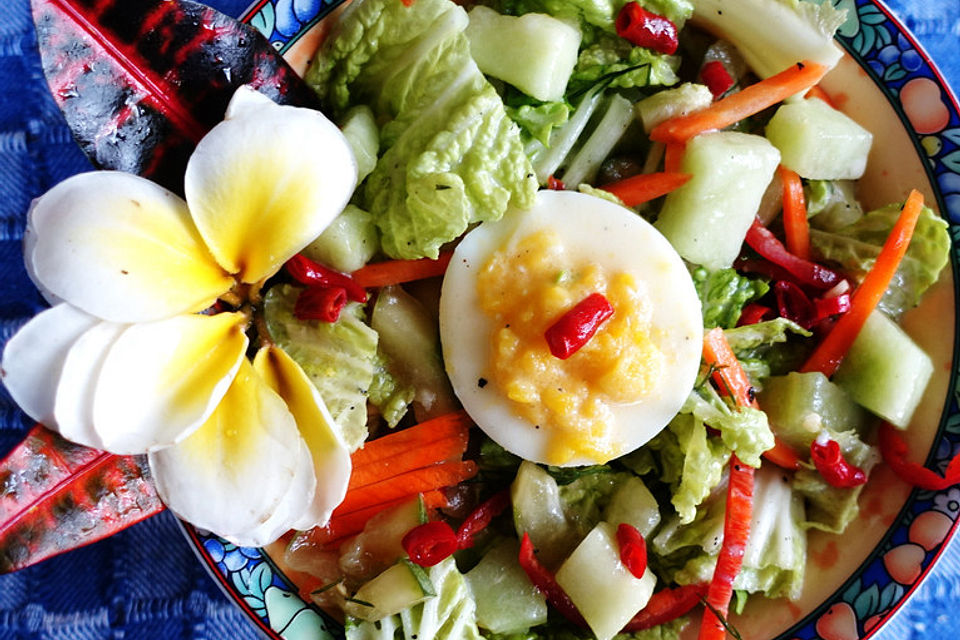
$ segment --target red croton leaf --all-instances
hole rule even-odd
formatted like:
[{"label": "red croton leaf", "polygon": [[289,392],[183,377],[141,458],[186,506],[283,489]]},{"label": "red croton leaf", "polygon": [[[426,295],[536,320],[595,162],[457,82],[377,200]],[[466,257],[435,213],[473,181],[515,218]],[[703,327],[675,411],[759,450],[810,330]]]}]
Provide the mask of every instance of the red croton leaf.
[{"label": "red croton leaf", "polygon": [[96,541],[111,535],[164,509],[153,486],[145,457],[119,456],[71,443],[38,424],[0,465],[0,573],[15,571],[55,555]]},{"label": "red croton leaf", "polygon": [[248,83],[279,103],[317,107],[316,97],[264,38],[253,28],[201,4],[183,0],[31,0],[43,67],[50,89],[80,146],[96,166],[144,175],[180,193],[185,163],[198,140],[223,117],[225,108],[236,87]]}]

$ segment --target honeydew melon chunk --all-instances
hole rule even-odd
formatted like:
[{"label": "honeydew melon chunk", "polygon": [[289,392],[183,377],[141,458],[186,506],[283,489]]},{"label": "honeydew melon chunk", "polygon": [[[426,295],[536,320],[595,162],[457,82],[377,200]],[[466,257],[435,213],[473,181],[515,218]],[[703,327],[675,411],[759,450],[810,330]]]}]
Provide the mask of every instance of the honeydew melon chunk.
[{"label": "honeydew melon chunk", "polygon": [[655,226],[684,259],[712,270],[730,267],[740,251],[746,234],[756,215],[765,192],[780,161],[780,152],[765,138],[744,133],[723,131],[704,134],[693,138],[687,145],[680,170],[693,176],[687,183],[667,196]]},{"label": "honeydew melon chunk", "polygon": [[344,115],[339,124],[342,132],[348,143],[357,162],[358,172],[357,183],[362,182],[373,170],[377,161],[380,143],[379,138],[379,131],[372,108],[367,105],[358,105],[349,109]]},{"label": "honeydew melon chunk", "polygon": [[616,489],[603,513],[603,520],[615,526],[624,523],[634,526],[645,537],[650,535],[660,522],[661,517],[656,499],[648,489],[639,477],[630,477]]},{"label": "honeydew melon chunk", "polygon": [[436,595],[432,582],[423,568],[404,558],[359,588],[351,600],[346,603],[345,611],[351,616],[369,621],[376,621],[398,613]]},{"label": "honeydew melon chunk", "polygon": [[807,179],[830,180],[858,179],[863,176],[872,142],[872,134],[846,115],[830,106],[820,99],[807,99],[781,105],[767,125],[766,136],[781,153],[783,165]]},{"label": "honeydew melon chunk", "polygon": [[530,13],[520,16],[507,16],[485,6],[476,6],[469,13],[469,23],[465,32],[470,42],[471,54],[481,71],[513,85],[528,95],[543,101],[556,101],[562,98],[569,78],[577,61],[581,35],[578,28],[546,14]]},{"label": "honeydew melon chunk", "polygon": [[514,540],[508,538],[487,552],[478,564],[465,575],[476,604],[478,625],[494,633],[507,634],[523,631],[531,627],[546,623],[548,611],[545,598],[533,584],[518,563],[519,544]]},{"label": "honeydew melon chunk", "polygon": [[880,311],[874,311],[868,318],[833,378],[834,382],[847,391],[854,400],[873,413],[902,429],[907,427],[930,379],[934,368],[931,359],[900,326]]},{"label": "honeydew melon chunk", "polygon": [[560,567],[556,574],[556,581],[566,592],[596,636],[598,640],[611,640],[637,612],[646,605],[653,593],[656,583],[656,577],[648,567],[642,578],[636,578],[622,563],[613,525],[600,521]]}]

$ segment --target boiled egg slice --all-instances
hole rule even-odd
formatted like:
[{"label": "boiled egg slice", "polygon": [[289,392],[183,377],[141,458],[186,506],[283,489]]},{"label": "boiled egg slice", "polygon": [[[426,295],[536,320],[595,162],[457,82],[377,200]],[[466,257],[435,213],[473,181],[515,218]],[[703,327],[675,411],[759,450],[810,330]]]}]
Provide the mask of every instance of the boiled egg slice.
[{"label": "boiled egg slice", "polygon": [[[445,367],[458,397],[479,428],[507,450],[531,461],[562,466],[599,464],[629,453],[653,438],[676,415],[696,382],[702,346],[702,319],[699,299],[685,264],[663,236],[641,217],[621,206],[590,195],[566,191],[540,191],[531,210],[509,210],[500,222],[482,224],[467,234],[456,249],[443,281],[440,305],[440,330]],[[580,350],[564,360],[552,355],[543,333],[578,302],[597,291],[606,297],[615,311]]]}]

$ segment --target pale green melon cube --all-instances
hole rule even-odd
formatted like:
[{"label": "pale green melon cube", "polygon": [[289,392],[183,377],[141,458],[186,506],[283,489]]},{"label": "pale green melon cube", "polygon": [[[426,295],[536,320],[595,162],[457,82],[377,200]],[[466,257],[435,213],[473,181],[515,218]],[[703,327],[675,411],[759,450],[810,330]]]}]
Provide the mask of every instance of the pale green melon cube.
[{"label": "pale green melon cube", "polygon": [[602,521],[587,536],[567,559],[556,573],[556,579],[578,609],[598,640],[611,640],[634,615],[646,605],[653,593],[656,583],[656,577],[648,567],[642,578],[635,578],[620,560],[619,549],[613,525]]},{"label": "pale green melon cube", "polygon": [[577,27],[546,14],[530,13],[519,16],[507,16],[481,5],[473,8],[469,13],[469,24],[465,32],[470,42],[472,56],[482,72],[513,85],[528,95],[543,101],[556,101],[562,98],[569,78],[577,62],[581,33]]},{"label": "pale green melon cube", "polygon": [[807,179],[830,180],[857,179],[863,176],[872,142],[872,134],[846,115],[830,106],[820,99],[808,99],[782,105],[770,120],[766,129],[766,137],[781,151],[783,165]]},{"label": "pale green melon cube", "polygon": [[648,134],[654,127],[671,118],[688,115],[706,108],[713,102],[713,96],[709,88],[701,84],[685,83],[677,87],[656,92],[650,96],[636,103],[635,108],[636,115],[641,121],[645,130]]},{"label": "pale green melon cube", "polygon": [[531,627],[546,623],[548,612],[545,597],[530,580],[518,561],[519,545],[516,540],[509,539],[502,542],[486,553],[480,562],[465,575],[476,603],[477,625],[494,633],[507,634],[523,631]]},{"label": "pale green melon cube", "polygon": [[655,226],[668,240],[684,259],[712,270],[730,267],[740,251],[746,234],[756,215],[765,192],[780,161],[780,152],[763,137],[736,132],[714,132],[698,136],[689,141],[684,154],[681,171],[693,175],[688,182],[668,195]]}]

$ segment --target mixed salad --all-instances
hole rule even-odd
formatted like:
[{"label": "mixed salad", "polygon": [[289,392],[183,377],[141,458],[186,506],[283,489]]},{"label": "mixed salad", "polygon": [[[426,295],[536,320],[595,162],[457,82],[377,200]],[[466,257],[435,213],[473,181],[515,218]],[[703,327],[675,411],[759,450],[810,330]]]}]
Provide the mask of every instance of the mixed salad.
[{"label": "mixed salad", "polygon": [[[945,478],[908,462],[902,437],[934,371],[930,358],[897,323],[917,303],[948,262],[948,229],[915,191],[903,202],[865,212],[855,196],[873,135],[837,109],[817,83],[842,57],[832,37],[846,15],[832,4],[787,0],[491,0],[467,7],[445,0],[354,0],[328,34],[305,76],[335,126],[317,111],[276,106],[253,91],[239,90],[223,122],[202,140],[186,169],[186,201],[126,173],[85,174],[56,187],[31,210],[25,255],[28,271],[53,305],[10,341],[3,355],[3,381],[29,414],[78,442],[120,453],[148,452],[159,493],[175,513],[238,544],[267,545],[307,597],[344,621],[347,639],[675,638],[696,617],[704,639],[736,634],[726,618],[753,597],[798,599],[804,586],[809,530],[842,533],[857,515],[859,495],[881,457],[910,484],[934,489],[960,480],[952,463]],[[258,456],[280,461],[276,473],[252,475],[242,461]],[[284,150],[255,163],[265,139]],[[177,266],[183,278],[158,275],[156,263]],[[154,214],[148,230],[140,228],[143,207]]]}]

